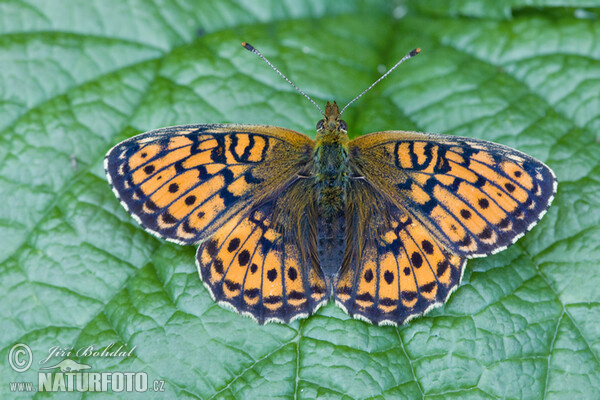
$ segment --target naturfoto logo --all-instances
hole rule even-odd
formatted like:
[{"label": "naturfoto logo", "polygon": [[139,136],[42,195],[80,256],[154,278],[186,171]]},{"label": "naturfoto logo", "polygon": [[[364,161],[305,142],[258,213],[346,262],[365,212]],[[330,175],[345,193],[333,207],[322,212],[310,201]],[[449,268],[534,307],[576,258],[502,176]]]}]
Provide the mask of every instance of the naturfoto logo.
[{"label": "naturfoto logo", "polygon": [[[77,348],[72,348],[57,346],[51,347],[38,364],[41,365],[37,374],[37,387],[33,380],[11,381],[8,388],[12,392],[117,392],[165,392],[164,381],[159,379],[150,380],[147,373],[143,371],[99,371],[91,365],[94,357],[107,357],[125,358],[131,356],[136,348],[136,346],[130,349],[123,345],[118,346],[113,342],[102,348],[92,345],[88,345]],[[34,353],[28,345],[23,343],[16,343],[9,353],[9,364],[14,371],[20,374],[26,373],[33,364]],[[76,361],[74,357],[87,357],[89,364]]]}]

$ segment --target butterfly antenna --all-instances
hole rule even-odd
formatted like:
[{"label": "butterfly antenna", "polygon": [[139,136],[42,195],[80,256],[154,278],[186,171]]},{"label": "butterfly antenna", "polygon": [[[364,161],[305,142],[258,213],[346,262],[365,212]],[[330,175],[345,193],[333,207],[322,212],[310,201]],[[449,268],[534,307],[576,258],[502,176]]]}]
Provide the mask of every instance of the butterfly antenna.
[{"label": "butterfly antenna", "polygon": [[260,52],[250,44],[242,41],[242,46],[249,51],[257,55],[261,58],[276,72],[284,79],[301,94],[311,102],[319,111],[324,117],[325,115],[322,110],[315,101],[300,89],[292,82],[281,72]]},{"label": "butterfly antenna", "polygon": [[416,48],[406,55],[401,59],[391,68],[383,75],[366,89],[351,101],[341,110],[340,115],[353,103],[374,87],[378,83],[385,78],[396,68],[402,63],[407,60],[415,56],[420,53],[421,49],[420,48]]}]

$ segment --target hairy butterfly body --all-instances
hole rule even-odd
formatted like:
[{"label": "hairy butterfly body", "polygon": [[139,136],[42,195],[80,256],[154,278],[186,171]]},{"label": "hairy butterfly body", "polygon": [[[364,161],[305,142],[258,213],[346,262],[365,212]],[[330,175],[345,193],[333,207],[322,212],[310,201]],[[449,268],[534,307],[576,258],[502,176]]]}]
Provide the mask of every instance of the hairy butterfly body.
[{"label": "hairy butterfly body", "polygon": [[126,209],[145,229],[159,237],[182,244],[199,244],[196,260],[200,276],[216,302],[263,323],[273,321],[286,322],[312,314],[332,297],[349,315],[377,324],[401,324],[444,302],[460,282],[466,259],[491,254],[506,248],[536,224],[549,207],[557,188],[554,173],[542,162],[509,147],[474,139],[400,131],[376,132],[350,141],[337,104],[329,102],[317,127],[316,141],[296,131],[265,125],[190,125],[159,129],[133,137],[115,146],[106,154],[105,167],[110,184]]}]

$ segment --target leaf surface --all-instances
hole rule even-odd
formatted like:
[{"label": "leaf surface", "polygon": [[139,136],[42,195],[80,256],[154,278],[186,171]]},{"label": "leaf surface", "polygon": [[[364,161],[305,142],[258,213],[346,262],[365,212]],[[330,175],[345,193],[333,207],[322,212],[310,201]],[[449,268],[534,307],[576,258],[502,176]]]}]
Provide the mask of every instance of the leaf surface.
[{"label": "leaf surface", "polygon": [[[409,1],[400,3],[345,1],[177,1],[6,1],[0,3],[0,195],[5,203],[0,209],[0,356],[6,361],[14,344],[27,343],[34,353],[32,369],[18,374],[5,362],[0,365],[1,396],[30,398],[32,394],[11,392],[9,382],[32,381],[37,385],[39,367],[57,364],[65,355],[39,365],[53,345],[76,350],[92,345],[100,350],[113,342],[134,350],[130,357],[70,356],[100,372],[141,371],[165,383],[165,393],[144,393],[143,397],[216,398],[547,398],[600,398],[600,178],[600,1],[464,1]],[[350,318],[331,303],[308,320],[262,326],[216,305],[200,282],[194,263],[194,248],[164,243],[144,231],[122,208],[107,184],[101,163],[107,150],[119,141],[144,131],[176,124],[233,122],[279,125],[313,135],[319,112],[270,69],[238,44],[243,40],[253,44],[320,105],[329,99],[345,105],[409,50],[419,46],[423,53],[405,64],[344,113],[352,136],[379,130],[402,129],[476,137],[510,145],[545,162],[558,174],[558,197],[541,223],[510,249],[489,257],[468,262],[462,284],[446,305],[402,327],[376,327]],[[111,393],[72,394],[79,398],[121,394]]]}]

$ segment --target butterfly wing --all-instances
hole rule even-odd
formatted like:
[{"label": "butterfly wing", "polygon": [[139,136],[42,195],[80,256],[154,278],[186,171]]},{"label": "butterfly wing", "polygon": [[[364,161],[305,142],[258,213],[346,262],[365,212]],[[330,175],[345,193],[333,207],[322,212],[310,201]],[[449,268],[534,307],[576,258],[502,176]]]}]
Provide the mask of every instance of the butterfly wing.
[{"label": "butterfly wing", "polygon": [[440,245],[427,228],[394,205],[387,201],[364,180],[354,180],[348,193],[347,222],[348,226],[345,258],[334,285],[336,303],[352,316],[376,324],[402,324],[415,317],[423,314],[433,307],[442,305],[460,282],[466,259],[453,254]]},{"label": "butterfly wing", "polygon": [[287,322],[310,315],[321,305],[328,301],[329,295],[328,285],[319,266],[316,244],[316,211],[314,197],[314,190],[310,190],[308,181],[299,180],[286,189],[275,198],[262,202],[241,218],[233,218],[217,231],[214,236],[200,245],[197,254],[197,264],[200,275],[215,300],[220,304],[253,318],[261,324],[272,321]]},{"label": "butterfly wing", "polygon": [[555,194],[557,182],[553,172],[541,162],[512,148],[486,141],[452,136],[435,135],[413,132],[392,131],[369,134],[351,141],[349,151],[352,168],[378,191],[384,199],[401,210],[416,223],[422,224],[440,244],[453,254],[468,258],[482,256],[500,251],[512,244],[539,221],[548,208]]},{"label": "butterfly wing", "polygon": [[113,190],[125,208],[145,229],[159,237],[182,244],[197,243],[211,236],[221,226],[233,216],[281,188],[296,175],[311,158],[313,143],[311,139],[297,132],[277,127],[250,125],[225,125],[213,124],[178,126],[160,129],[141,134],[120,143],[111,149],[105,157],[105,170]]}]

